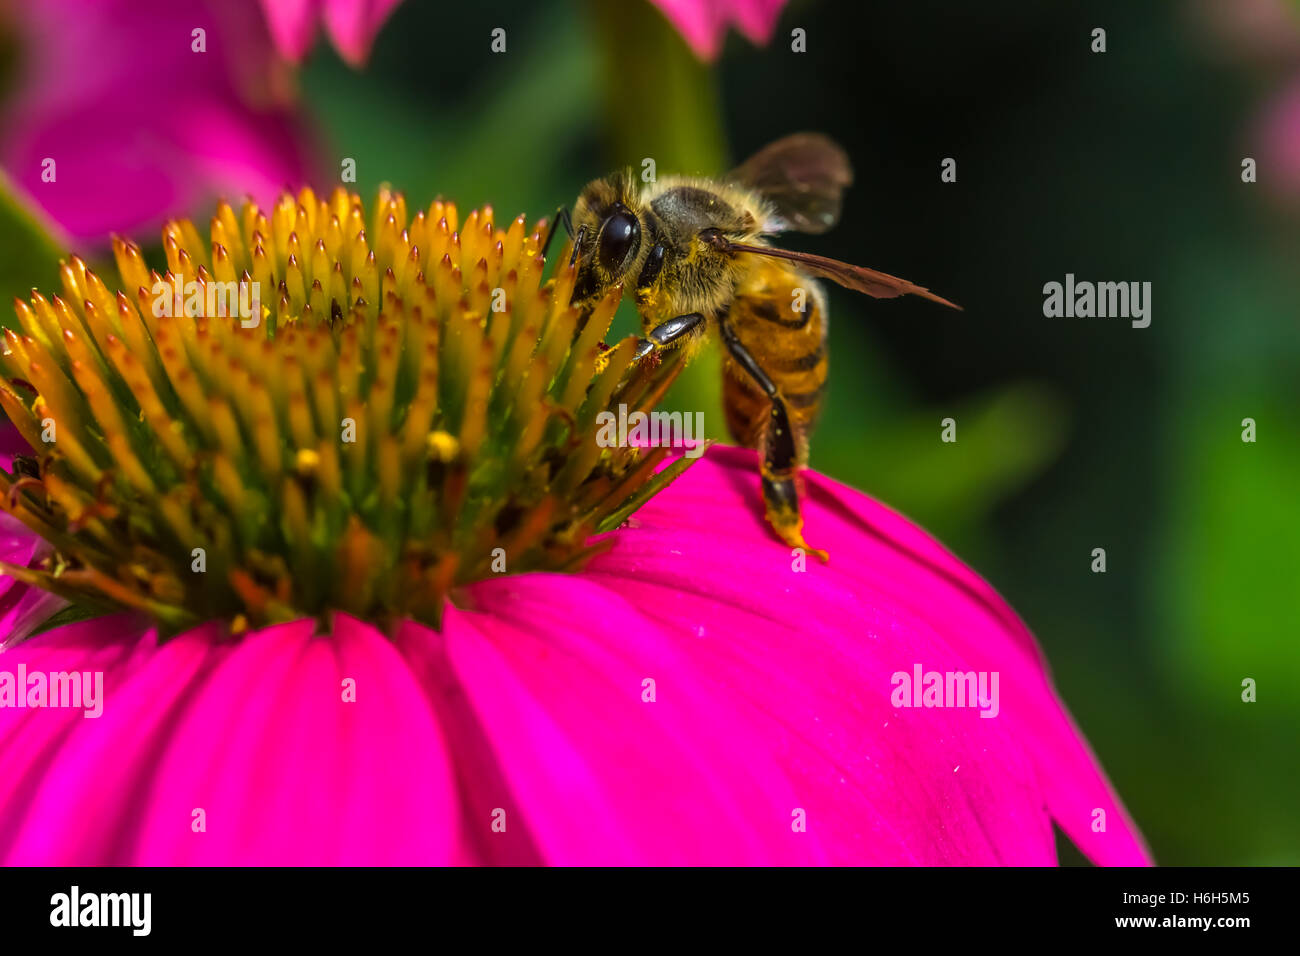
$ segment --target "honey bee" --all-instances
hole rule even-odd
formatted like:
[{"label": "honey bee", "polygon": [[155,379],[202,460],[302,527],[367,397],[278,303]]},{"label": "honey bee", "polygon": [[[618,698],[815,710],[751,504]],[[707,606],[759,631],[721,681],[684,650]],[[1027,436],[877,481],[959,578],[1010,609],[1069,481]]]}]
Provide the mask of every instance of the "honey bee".
[{"label": "honey bee", "polygon": [[759,451],[761,492],[767,519],[782,541],[827,560],[826,552],[808,547],[803,535],[801,470],[808,462],[809,440],[825,394],[828,370],[826,298],[815,278],[824,278],[879,299],[914,294],[955,309],[960,307],[906,280],[829,258],[772,247],[766,237],[785,231],[822,234],[840,219],[842,191],[852,183],[852,169],[845,151],[824,135],[801,132],[771,143],[723,178],[666,177],[644,184],[626,170],[588,183],[577,199],[571,216],[561,207],[547,237],[547,245],[561,222],[573,239],[572,257],[577,266],[572,302],[587,312],[617,283],[632,292],[644,327],[635,360],[650,360],[661,349],[697,348],[716,330],[724,347],[723,390],[728,429],[739,445]]}]

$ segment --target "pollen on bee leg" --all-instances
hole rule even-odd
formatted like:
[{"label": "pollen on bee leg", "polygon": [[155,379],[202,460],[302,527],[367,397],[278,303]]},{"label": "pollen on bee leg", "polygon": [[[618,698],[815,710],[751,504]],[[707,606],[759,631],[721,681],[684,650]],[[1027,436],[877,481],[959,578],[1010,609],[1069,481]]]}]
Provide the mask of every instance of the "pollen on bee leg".
[{"label": "pollen on bee leg", "polygon": [[798,476],[793,474],[773,473],[765,466],[761,469],[762,487],[766,519],[780,538],[793,548],[798,548],[817,557],[824,563],[829,563],[829,556],[826,551],[810,547],[803,536],[803,520],[799,510],[799,500],[801,493]]},{"label": "pollen on bee leg", "polygon": [[779,536],[793,548],[798,548],[818,558],[824,563],[829,563],[829,554],[824,550],[813,548],[804,540],[802,533],[802,522],[800,521],[798,526],[792,528],[779,526],[773,522],[773,526]]},{"label": "pollen on bee leg", "polygon": [[803,536],[803,520],[798,514],[787,511],[776,511],[769,507],[766,514],[766,518],[780,538],[792,548],[797,548],[820,559],[824,563],[829,563],[829,556],[826,551],[810,547]]}]

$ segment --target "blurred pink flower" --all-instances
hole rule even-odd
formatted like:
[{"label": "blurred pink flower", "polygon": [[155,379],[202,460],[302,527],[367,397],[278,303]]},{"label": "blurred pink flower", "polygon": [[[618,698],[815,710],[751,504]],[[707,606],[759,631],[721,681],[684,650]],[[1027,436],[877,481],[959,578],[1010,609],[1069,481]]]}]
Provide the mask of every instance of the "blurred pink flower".
[{"label": "blurred pink flower", "polygon": [[1208,56],[1246,66],[1262,77],[1270,91],[1263,99],[1263,105],[1244,130],[1243,155],[1258,160],[1258,179],[1262,188],[1294,207],[1300,204],[1300,5],[1284,0],[1234,0],[1233,4],[1212,0],[1193,0],[1188,9],[1203,38],[1202,47]]},{"label": "blurred pink flower", "polygon": [[368,56],[374,36],[400,0],[260,0],[275,43],[281,54],[293,62],[301,61],[311,47],[319,21],[323,20],[325,28],[337,50],[352,66],[362,66]]},{"label": "blurred pink flower", "polygon": [[769,42],[785,0],[652,0],[702,60],[714,60],[720,52],[726,31],[732,23],[752,42],[761,46]]},{"label": "blurred pink flower", "polygon": [[[44,0],[36,4],[0,0],[0,27],[16,34],[18,60],[12,96],[0,106],[0,167],[83,247],[103,244],[109,232],[153,231],[169,216],[183,214],[220,194],[270,200],[285,183],[307,181],[313,165],[309,135],[293,108],[291,72],[275,55],[265,23],[254,0],[199,0],[181,5],[170,0]],[[47,160],[54,160],[54,182],[42,180]],[[196,52],[195,30],[203,29],[203,52]]]},{"label": "blurred pink flower", "polygon": [[[986,583],[917,527],[856,491],[810,473],[807,515],[833,559],[797,572],[754,508],[755,459],[750,452],[716,448],[614,534],[615,546],[578,575],[528,574],[476,584],[447,614],[441,632],[406,623],[391,641],[367,624],[336,615],[330,637],[314,636],[310,620],[271,627],[231,643],[208,625],[164,643],[127,614],[59,627],[0,654],[0,672],[102,670],[105,702],[97,719],[70,709],[0,709],[0,860],[8,864],[659,863],[1053,864],[1053,819],[1096,864],[1148,864],[1149,853],[1052,688],[1039,649],[1021,621]],[[1000,672],[1000,708],[990,720],[970,708],[905,708],[891,704],[893,673],[926,670]],[[355,703],[340,702],[347,680],[355,682]],[[202,808],[206,831],[190,826]]]},{"label": "blurred pink flower", "polygon": [[1258,145],[1259,177],[1274,192],[1292,202],[1300,202],[1300,75],[1298,75],[1271,98],[1256,121],[1251,141]]},{"label": "blurred pink flower", "polygon": [[1186,10],[1192,22],[1209,42],[1203,45],[1205,53],[1219,59],[1238,59],[1258,63],[1293,62],[1300,51],[1300,9],[1290,0],[1233,0],[1229,4],[1219,0],[1189,0]]},{"label": "blurred pink flower", "polygon": [[[68,603],[50,593],[16,583],[7,575],[0,574],[0,651],[26,638],[35,628]],[[51,549],[10,513],[0,513],[0,561],[22,566],[32,566]],[[31,449],[5,417],[0,413],[0,467],[11,473],[14,455],[30,455]]]},{"label": "blurred pink flower", "polygon": [[[6,575],[0,575],[0,650],[23,640],[37,627],[66,605],[66,601],[53,594],[18,584]],[[20,566],[33,566],[49,547],[38,538],[34,537],[24,525],[8,514],[0,514],[0,560]]]}]

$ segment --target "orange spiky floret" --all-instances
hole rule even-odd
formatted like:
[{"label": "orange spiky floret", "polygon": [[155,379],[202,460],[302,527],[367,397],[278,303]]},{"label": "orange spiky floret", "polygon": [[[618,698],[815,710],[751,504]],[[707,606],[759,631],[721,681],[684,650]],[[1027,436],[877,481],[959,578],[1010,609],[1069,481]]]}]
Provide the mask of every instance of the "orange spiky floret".
[{"label": "orange spiky floret", "polygon": [[61,294],[15,302],[18,330],[5,330],[0,403],[34,451],[0,476],[0,505],[49,542],[54,551],[35,568],[0,565],[7,574],[88,605],[144,610],[170,632],[210,619],[234,622],[236,629],[341,610],[388,625],[405,615],[436,626],[446,597],[460,586],[496,573],[569,568],[594,552],[590,537],[617,524],[686,465],[657,469],[666,449],[602,448],[595,443],[596,416],[612,407],[646,410],[657,402],[682,366],[677,357],[632,364],[633,339],[607,351],[602,342],[620,298],[616,289],[585,322],[569,302],[575,269],[566,265],[545,282],[540,229],[521,216],[499,229],[489,207],[471,211],[461,225],[455,205],[438,200],[409,218],[404,197],[382,189],[368,224],[360,198],[340,188],[327,197],[283,195],[271,210],[219,203],[205,244],[191,221],[166,222],[161,238],[166,270],[150,271],[138,245],[115,236],[112,249],[125,291],[115,291],[77,256],[60,265]]}]

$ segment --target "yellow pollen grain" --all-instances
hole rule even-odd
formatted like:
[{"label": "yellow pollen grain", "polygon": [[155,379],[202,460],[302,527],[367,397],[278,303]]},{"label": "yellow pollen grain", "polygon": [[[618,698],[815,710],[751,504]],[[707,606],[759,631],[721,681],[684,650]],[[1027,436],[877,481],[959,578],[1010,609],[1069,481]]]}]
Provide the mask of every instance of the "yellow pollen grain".
[{"label": "yellow pollen grain", "polygon": [[427,434],[427,450],[429,458],[444,464],[454,461],[460,453],[460,444],[456,437],[445,431],[439,430]]}]

